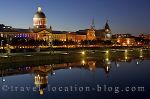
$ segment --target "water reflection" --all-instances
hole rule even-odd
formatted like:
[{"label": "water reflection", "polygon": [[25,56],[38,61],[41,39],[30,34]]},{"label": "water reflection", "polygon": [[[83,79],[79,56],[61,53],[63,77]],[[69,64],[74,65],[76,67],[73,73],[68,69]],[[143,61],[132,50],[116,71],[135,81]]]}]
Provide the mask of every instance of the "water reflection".
[{"label": "water reflection", "polygon": [[5,77],[8,76],[14,75],[29,74],[34,74],[34,82],[35,86],[39,89],[39,94],[42,95],[44,94],[44,89],[47,87],[48,83],[48,76],[55,76],[55,71],[62,69],[72,69],[76,68],[81,69],[83,68],[92,72],[95,72],[97,68],[104,70],[106,75],[107,74],[110,73],[112,66],[113,63],[115,63],[115,65],[117,68],[121,66],[121,63],[123,63],[135,61],[138,66],[143,60],[148,60],[150,59],[150,55],[149,51],[143,51],[143,49],[139,49],[139,53],[134,52],[136,51],[130,50],[126,50],[126,49],[121,51],[115,52],[117,51],[112,51],[108,50],[103,53],[96,53],[94,57],[81,57],[83,58],[79,61],[69,62],[63,62],[56,64],[51,63],[47,64],[40,65],[34,66],[32,64],[28,66],[22,66],[22,64],[20,64],[17,66],[13,67],[7,66],[3,67],[4,64],[0,64],[2,65],[0,69],[1,69],[0,74],[1,78],[3,83],[5,83]]},{"label": "water reflection", "polygon": [[53,67],[52,66],[48,66],[44,65],[46,66],[40,66],[32,68],[32,72],[33,71],[35,75],[34,79],[36,80],[34,81],[37,88],[38,86],[39,90],[40,95],[43,95],[44,91],[43,93],[44,88],[46,88],[48,83],[48,75],[49,73],[53,73]]}]

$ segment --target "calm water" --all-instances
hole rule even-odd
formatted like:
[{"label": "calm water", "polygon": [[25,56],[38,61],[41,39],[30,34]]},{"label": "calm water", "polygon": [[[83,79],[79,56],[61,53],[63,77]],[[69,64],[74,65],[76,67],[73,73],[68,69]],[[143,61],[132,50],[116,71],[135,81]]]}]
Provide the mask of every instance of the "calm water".
[{"label": "calm water", "polygon": [[[46,62],[39,65],[33,65],[32,62],[27,65],[23,63],[15,64],[17,63],[10,64],[5,68],[1,68],[0,75],[1,73],[0,82],[0,99],[12,99],[12,97],[15,99],[25,99],[29,98],[42,99],[58,99],[59,97],[64,98],[74,98],[72,99],[81,98],[87,98],[91,99],[92,98],[96,99],[105,98],[119,98],[136,97],[141,98],[146,97],[150,97],[150,59],[150,55],[149,51],[141,51],[137,53],[133,51],[132,52],[128,51],[119,52],[107,52],[96,53],[95,58],[94,56],[90,57],[83,58],[79,61],[69,62],[62,62],[58,64],[54,64],[51,62]],[[114,53],[117,55],[113,57]],[[5,64],[1,64],[2,66]]]}]

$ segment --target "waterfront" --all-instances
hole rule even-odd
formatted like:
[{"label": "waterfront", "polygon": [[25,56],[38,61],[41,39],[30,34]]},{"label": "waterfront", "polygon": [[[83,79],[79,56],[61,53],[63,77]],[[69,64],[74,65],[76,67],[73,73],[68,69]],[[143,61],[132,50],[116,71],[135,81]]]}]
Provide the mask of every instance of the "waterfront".
[{"label": "waterfront", "polygon": [[[150,92],[149,72],[150,66],[149,68],[150,62],[150,49],[143,49],[140,48],[136,49],[121,49],[91,50],[87,51],[87,49],[83,54],[83,50],[74,53],[69,52],[64,54],[64,53],[55,55],[48,54],[49,56],[58,58],[60,59],[52,60],[45,53],[47,60],[40,58],[43,60],[38,60],[38,63],[36,60],[28,61],[22,62],[24,61],[9,62],[1,63],[1,69],[0,73],[1,77],[0,88],[1,86],[0,93],[1,91],[0,97],[3,99],[8,99],[12,97],[12,96],[16,99],[20,99],[20,97],[24,99],[33,97],[37,99],[48,98],[56,99],[60,97],[65,98],[91,98],[98,99],[99,97],[108,98],[116,97],[120,98],[125,97],[138,97],[142,98],[148,96]],[[33,58],[33,56],[24,56],[29,57]],[[124,89],[128,86],[128,90]],[[66,55],[62,57],[60,57],[61,55]],[[41,56],[35,56],[36,58]],[[72,88],[71,90],[70,85]]]},{"label": "waterfront", "polygon": [[60,99],[58,98],[65,99],[67,98],[72,99],[117,99],[127,98],[135,99],[133,98],[147,99],[150,95],[150,82],[149,78],[150,72],[150,22],[150,13],[146,13],[150,11],[150,0],[72,0],[1,0],[0,6],[1,10],[0,21],[0,99]]}]

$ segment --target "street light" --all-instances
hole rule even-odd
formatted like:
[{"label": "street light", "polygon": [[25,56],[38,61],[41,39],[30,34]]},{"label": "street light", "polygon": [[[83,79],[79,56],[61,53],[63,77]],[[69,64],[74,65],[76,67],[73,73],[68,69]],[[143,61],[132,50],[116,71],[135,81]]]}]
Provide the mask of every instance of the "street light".
[{"label": "street light", "polygon": [[52,54],[53,50],[52,46],[53,48],[53,39],[52,34],[48,36],[48,45],[50,49],[50,54]]},{"label": "street light", "polygon": [[4,40],[1,40],[1,48],[2,46],[1,53],[2,53],[4,48],[3,43]]},{"label": "street light", "polygon": [[81,55],[85,55],[85,51],[80,52],[83,54]]}]

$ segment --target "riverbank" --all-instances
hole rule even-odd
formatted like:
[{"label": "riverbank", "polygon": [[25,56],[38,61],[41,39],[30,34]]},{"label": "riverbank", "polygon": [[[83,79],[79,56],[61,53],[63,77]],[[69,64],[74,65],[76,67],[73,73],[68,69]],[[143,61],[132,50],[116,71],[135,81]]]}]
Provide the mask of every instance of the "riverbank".
[{"label": "riverbank", "polygon": [[33,52],[37,52],[52,51],[69,51],[84,50],[82,49],[87,50],[96,50],[111,49],[128,49],[132,48],[130,49],[135,48],[139,48],[150,49],[150,46],[149,45],[141,46],[114,46],[106,45],[108,46],[93,47],[92,46],[88,47],[78,47],[74,48],[70,47],[71,48],[64,47],[60,48],[62,47],[47,47],[39,48],[35,47],[27,48],[20,47],[13,49],[9,49],[9,51],[5,49],[0,49],[0,53],[8,53],[6,52],[15,53],[20,53]]},{"label": "riverbank", "polygon": [[51,61],[55,63],[56,62],[58,63],[62,61],[69,61],[76,58],[74,57],[78,58],[77,59],[83,56],[81,55],[82,56],[78,56],[81,54],[70,54],[72,55],[65,53],[61,53],[63,54],[57,53],[52,54],[48,53],[22,53],[18,54],[14,54],[16,55],[10,54],[12,55],[7,55],[5,54],[1,55],[0,59],[0,63],[8,63],[21,62],[25,62],[38,61],[36,62],[41,61]]},{"label": "riverbank", "polygon": [[[108,58],[114,57],[118,57],[118,55],[122,56],[123,57],[130,57],[130,55],[134,55],[138,57],[143,57],[145,55],[150,55],[150,49],[134,48],[130,48],[114,49],[108,49],[104,48],[106,49],[72,49],[74,50],[68,49],[59,49],[58,51],[58,49],[54,51],[55,50],[50,51],[36,52],[17,53],[6,53],[0,54],[0,64],[7,63],[9,64],[19,62],[27,62],[36,61],[34,62],[43,61],[49,61],[58,63],[63,61],[67,62],[68,61],[76,60],[80,60],[84,58],[85,59],[89,57],[97,57],[101,58],[108,57],[106,58],[110,57]],[[108,56],[103,56],[106,55],[109,54]],[[124,55],[127,54],[126,56]]]}]

